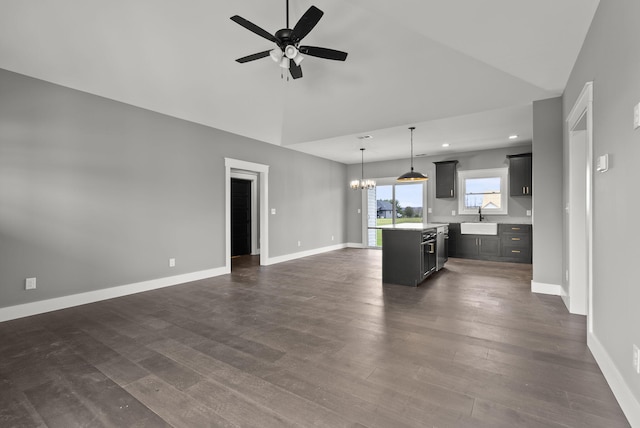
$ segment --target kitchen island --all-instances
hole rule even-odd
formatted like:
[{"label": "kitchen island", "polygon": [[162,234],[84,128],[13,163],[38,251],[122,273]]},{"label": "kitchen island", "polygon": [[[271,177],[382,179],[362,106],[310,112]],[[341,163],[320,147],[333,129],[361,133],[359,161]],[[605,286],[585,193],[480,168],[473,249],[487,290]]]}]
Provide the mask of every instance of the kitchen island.
[{"label": "kitchen island", "polygon": [[443,267],[447,257],[447,248],[448,224],[434,223],[402,223],[404,224],[378,226],[382,231],[382,276],[383,282],[412,286],[417,286],[429,276]]}]

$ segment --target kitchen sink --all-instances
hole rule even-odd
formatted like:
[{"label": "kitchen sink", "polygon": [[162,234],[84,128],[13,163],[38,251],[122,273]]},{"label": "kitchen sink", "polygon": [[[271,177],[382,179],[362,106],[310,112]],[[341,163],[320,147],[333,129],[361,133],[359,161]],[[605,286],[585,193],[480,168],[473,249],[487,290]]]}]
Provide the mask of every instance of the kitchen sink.
[{"label": "kitchen sink", "polygon": [[461,234],[466,234],[489,235],[497,235],[497,223],[483,222],[466,222],[461,224]]}]

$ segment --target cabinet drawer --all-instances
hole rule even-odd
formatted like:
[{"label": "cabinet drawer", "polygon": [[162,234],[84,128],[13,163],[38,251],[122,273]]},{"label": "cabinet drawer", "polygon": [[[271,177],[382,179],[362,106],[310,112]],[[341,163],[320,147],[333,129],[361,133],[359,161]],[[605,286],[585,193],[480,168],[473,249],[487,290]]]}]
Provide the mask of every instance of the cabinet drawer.
[{"label": "cabinet drawer", "polygon": [[524,234],[529,235],[531,231],[531,225],[527,224],[500,224],[500,234]]},{"label": "cabinet drawer", "polygon": [[530,263],[531,257],[531,252],[529,247],[522,247],[506,245],[502,246],[501,256],[507,258],[514,260]]},{"label": "cabinet drawer", "polygon": [[507,233],[501,236],[502,244],[506,246],[529,247],[531,242],[529,234],[519,234]]}]

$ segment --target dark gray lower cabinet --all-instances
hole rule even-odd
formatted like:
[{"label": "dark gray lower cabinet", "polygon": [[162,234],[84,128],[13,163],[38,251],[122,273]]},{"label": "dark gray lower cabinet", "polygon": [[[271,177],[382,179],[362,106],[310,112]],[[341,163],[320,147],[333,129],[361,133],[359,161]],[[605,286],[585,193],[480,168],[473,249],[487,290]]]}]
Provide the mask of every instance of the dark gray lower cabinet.
[{"label": "dark gray lower cabinet", "polygon": [[498,236],[482,235],[464,235],[460,235],[460,240],[459,245],[457,245],[459,258],[460,257],[489,260],[497,260],[500,256],[500,240]]},{"label": "dark gray lower cabinet", "polygon": [[501,256],[507,261],[526,263],[532,263],[532,230],[531,225],[513,224],[500,224],[498,229],[501,240]]},{"label": "dark gray lower cabinet", "polygon": [[526,224],[498,224],[498,235],[476,235],[460,234],[460,223],[449,223],[449,257],[454,257],[484,260],[528,263],[532,263],[532,225]]},{"label": "dark gray lower cabinet", "polygon": [[422,230],[389,230],[383,229],[382,234],[383,245],[382,248],[382,278],[384,283],[389,283],[413,286],[417,286],[429,275],[435,270],[436,261],[435,242],[428,245],[426,249],[422,242]]}]

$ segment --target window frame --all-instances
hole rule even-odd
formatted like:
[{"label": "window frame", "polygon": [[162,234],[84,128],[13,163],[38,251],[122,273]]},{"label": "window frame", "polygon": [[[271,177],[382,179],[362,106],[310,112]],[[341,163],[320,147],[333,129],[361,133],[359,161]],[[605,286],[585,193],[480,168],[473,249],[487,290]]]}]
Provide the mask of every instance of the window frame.
[{"label": "window frame", "polygon": [[482,214],[491,215],[508,215],[509,183],[509,167],[503,167],[497,168],[473,170],[462,170],[458,171],[458,189],[460,197],[458,199],[458,211],[459,215],[478,215],[477,208],[470,209],[465,206],[466,187],[466,179],[476,179],[496,177],[500,177],[500,191],[502,207],[498,210],[487,210]]},{"label": "window frame", "polygon": [[[370,243],[369,231],[374,230],[378,230],[378,226],[369,224],[370,220],[376,221],[377,211],[369,212],[368,195],[370,190],[366,190],[362,192],[362,205],[363,209],[361,210],[362,228],[362,244],[364,248],[382,248],[368,244]],[[424,181],[412,183],[398,183],[396,177],[384,177],[382,178],[373,178],[376,182],[376,187],[382,185],[393,185],[392,194],[393,201],[396,199],[395,190],[395,185],[403,185],[416,184],[420,183],[422,186],[422,194],[423,208],[422,223],[415,223],[418,224],[427,224],[428,208],[428,184],[427,186],[428,181]],[[392,218],[392,224],[395,225],[397,220],[395,206],[394,206]]]}]

